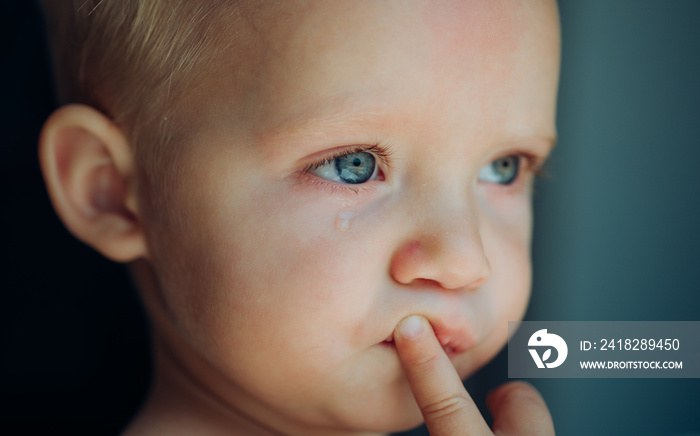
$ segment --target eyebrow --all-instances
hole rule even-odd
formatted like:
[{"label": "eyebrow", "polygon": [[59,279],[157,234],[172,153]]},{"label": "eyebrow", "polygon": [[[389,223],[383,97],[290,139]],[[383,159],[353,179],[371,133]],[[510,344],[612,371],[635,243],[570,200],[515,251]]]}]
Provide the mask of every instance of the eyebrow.
[{"label": "eyebrow", "polygon": [[366,128],[368,124],[377,126],[382,123],[381,119],[387,115],[387,109],[379,105],[365,104],[359,105],[356,98],[346,96],[327,100],[311,108],[305,108],[275,121],[256,132],[256,136],[261,138],[299,136],[306,136],[310,134],[323,134],[336,130],[361,125]]},{"label": "eyebrow", "polygon": [[528,143],[543,144],[546,148],[549,153],[556,147],[557,143],[557,139],[556,135],[538,134],[527,134],[525,135],[517,135],[513,136],[513,138],[506,141],[507,143],[512,144]]},{"label": "eyebrow", "polygon": [[[337,131],[355,127],[361,128],[364,134],[367,130],[377,132],[380,126],[385,123],[386,117],[390,112],[387,108],[378,101],[367,103],[367,99],[359,98],[357,92],[327,99],[312,107],[303,108],[269,124],[263,123],[260,129],[254,133],[263,143],[271,139],[295,137],[300,138],[314,137],[322,139],[326,137],[331,138]],[[507,136],[506,140],[498,142],[511,145],[524,144],[541,144],[549,154],[555,147],[557,143],[556,134],[538,133],[523,131],[519,131]]]}]

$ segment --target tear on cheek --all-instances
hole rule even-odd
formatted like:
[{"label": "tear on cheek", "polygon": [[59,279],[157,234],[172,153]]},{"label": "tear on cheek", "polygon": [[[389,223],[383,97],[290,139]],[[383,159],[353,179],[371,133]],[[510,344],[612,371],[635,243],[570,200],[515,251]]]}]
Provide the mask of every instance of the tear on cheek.
[{"label": "tear on cheek", "polygon": [[348,211],[340,211],[337,215],[335,221],[335,225],[336,229],[342,232],[347,231],[351,226],[356,214],[352,212]]}]

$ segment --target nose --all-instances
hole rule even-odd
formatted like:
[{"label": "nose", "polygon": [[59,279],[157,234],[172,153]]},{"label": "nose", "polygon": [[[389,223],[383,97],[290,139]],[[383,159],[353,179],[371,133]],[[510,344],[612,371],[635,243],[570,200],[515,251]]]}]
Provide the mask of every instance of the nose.
[{"label": "nose", "polygon": [[[477,219],[467,206],[439,208],[434,202],[428,210],[424,208],[419,218],[411,218],[407,237],[393,254],[390,267],[392,278],[400,284],[409,285],[425,281],[430,281],[445,289],[476,289],[490,278],[490,266],[484,250]],[[411,209],[417,210],[419,206]]]}]

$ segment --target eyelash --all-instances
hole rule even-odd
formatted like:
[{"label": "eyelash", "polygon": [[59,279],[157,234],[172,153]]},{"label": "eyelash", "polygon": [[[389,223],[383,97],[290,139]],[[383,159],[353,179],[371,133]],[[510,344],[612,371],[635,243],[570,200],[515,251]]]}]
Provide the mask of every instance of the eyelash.
[{"label": "eyelash", "polygon": [[[511,156],[515,156],[522,160],[524,160],[526,164],[524,169],[532,173],[535,177],[540,178],[544,178],[548,177],[546,170],[546,157],[539,156],[529,152],[525,151],[517,151],[496,158],[495,160],[499,159],[503,157]],[[521,178],[519,174],[518,179]]]},{"label": "eyelash", "polygon": [[373,188],[365,183],[356,185],[343,184],[325,180],[312,174],[311,171],[332,163],[336,159],[348,156],[355,153],[366,152],[373,154],[377,162],[380,172],[391,168],[391,157],[392,153],[390,145],[382,145],[377,143],[369,145],[360,145],[342,149],[306,166],[299,174],[306,178],[317,187],[330,190],[331,193],[342,193],[353,192],[356,194]]},{"label": "eyelash", "polygon": [[[336,159],[348,156],[355,153],[366,152],[373,154],[378,160],[379,169],[384,172],[384,169],[391,169],[391,156],[393,153],[390,145],[382,145],[377,143],[370,145],[360,145],[342,149],[306,166],[299,175],[308,177],[313,183],[325,188],[329,188],[333,192],[350,190],[356,193],[366,189],[365,184],[355,185],[350,185],[337,183],[324,180],[311,174],[311,171],[332,163]],[[505,155],[497,157],[493,160],[508,156],[515,156],[525,161],[526,165],[521,168],[532,173],[536,178],[546,178],[547,176],[545,169],[546,158],[524,151],[516,151]],[[519,173],[518,176],[511,185],[503,185],[506,186],[511,186],[516,183],[522,178]]]},{"label": "eyelash", "polygon": [[346,148],[340,150],[335,153],[325,157],[323,159],[306,166],[302,171],[307,174],[312,170],[320,168],[322,166],[330,164],[336,159],[349,156],[349,155],[362,152],[367,152],[374,155],[384,167],[391,168],[390,159],[392,152],[390,146],[382,146],[377,143],[370,145],[363,145]]}]

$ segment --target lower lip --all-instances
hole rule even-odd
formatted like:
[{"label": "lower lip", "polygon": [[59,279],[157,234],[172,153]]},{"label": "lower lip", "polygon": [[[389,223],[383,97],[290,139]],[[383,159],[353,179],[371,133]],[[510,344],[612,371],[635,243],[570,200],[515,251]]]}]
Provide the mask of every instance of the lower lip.
[{"label": "lower lip", "polygon": [[[449,346],[444,346],[442,347],[445,353],[450,359],[462,353],[457,353],[455,349]],[[396,349],[395,344],[393,341],[384,341],[379,344],[379,345],[383,347],[389,349],[394,350]]]}]

